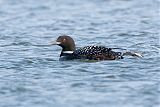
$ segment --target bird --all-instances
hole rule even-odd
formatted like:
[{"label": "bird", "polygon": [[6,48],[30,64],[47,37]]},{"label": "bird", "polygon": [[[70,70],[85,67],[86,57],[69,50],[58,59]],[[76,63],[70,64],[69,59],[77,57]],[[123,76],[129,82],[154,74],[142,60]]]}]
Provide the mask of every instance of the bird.
[{"label": "bird", "polygon": [[104,46],[92,45],[81,47],[77,49],[76,48],[75,42],[74,42],[73,38],[67,35],[63,35],[59,36],[56,40],[57,41],[52,41],[51,40],[50,45],[57,45],[61,47],[62,49],[61,53],[60,54],[60,59],[71,60],[75,59],[79,59],[96,60],[111,60],[122,59],[127,55],[131,56],[142,57],[142,55],[138,53],[132,52],[126,51],[128,52],[118,52],[114,51],[113,52],[114,48],[108,48]]}]

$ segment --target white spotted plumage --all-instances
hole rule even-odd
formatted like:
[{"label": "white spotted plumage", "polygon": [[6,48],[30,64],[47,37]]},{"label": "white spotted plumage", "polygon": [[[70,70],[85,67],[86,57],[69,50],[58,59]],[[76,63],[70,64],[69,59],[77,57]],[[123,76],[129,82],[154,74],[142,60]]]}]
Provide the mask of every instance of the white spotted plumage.
[{"label": "white spotted plumage", "polygon": [[107,57],[112,58],[110,57],[118,58],[122,58],[122,53],[120,52],[115,52],[110,49],[111,48],[107,48],[103,46],[96,46],[92,45],[94,46],[86,46],[78,49],[73,52],[73,56],[77,57],[78,58],[84,58],[95,59],[103,57],[103,58]]},{"label": "white spotted plumage", "polygon": [[99,55],[107,53],[109,49],[103,46],[96,46],[92,45],[94,46],[86,46],[82,48],[78,49],[75,51],[74,50],[74,54],[81,55]]}]

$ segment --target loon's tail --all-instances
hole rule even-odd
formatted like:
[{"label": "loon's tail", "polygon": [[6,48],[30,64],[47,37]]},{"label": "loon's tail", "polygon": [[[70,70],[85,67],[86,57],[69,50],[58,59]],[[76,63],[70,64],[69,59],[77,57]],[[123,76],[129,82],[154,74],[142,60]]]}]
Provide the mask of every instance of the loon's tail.
[{"label": "loon's tail", "polygon": [[143,57],[142,54],[135,52],[131,52],[127,51],[129,52],[125,52],[121,55],[124,56],[128,56],[126,55],[130,56],[139,57]]}]

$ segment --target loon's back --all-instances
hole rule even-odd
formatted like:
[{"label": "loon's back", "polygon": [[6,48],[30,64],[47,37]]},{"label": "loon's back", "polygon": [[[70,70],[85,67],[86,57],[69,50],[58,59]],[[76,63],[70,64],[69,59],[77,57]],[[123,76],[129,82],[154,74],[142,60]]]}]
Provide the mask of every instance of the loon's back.
[{"label": "loon's back", "polygon": [[73,53],[73,57],[75,57],[77,59],[82,59],[97,60],[109,60],[120,59],[124,58],[122,56],[122,53],[120,52],[116,52],[112,51],[112,50],[111,48],[107,48],[103,46],[86,46],[84,47],[83,47],[74,51]]}]

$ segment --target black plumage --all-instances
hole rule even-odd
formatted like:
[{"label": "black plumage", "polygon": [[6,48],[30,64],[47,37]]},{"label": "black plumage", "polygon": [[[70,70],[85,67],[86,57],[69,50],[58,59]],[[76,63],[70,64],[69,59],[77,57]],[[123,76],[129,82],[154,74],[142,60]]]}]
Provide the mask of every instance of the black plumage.
[{"label": "black plumage", "polygon": [[74,51],[73,54],[74,57],[82,59],[98,60],[105,60],[109,59],[107,60],[111,59],[109,60],[114,59],[122,59],[123,57],[122,58],[122,53],[120,52],[116,52],[112,51],[112,50],[111,48],[107,48],[103,46],[87,46],[83,47]]}]

